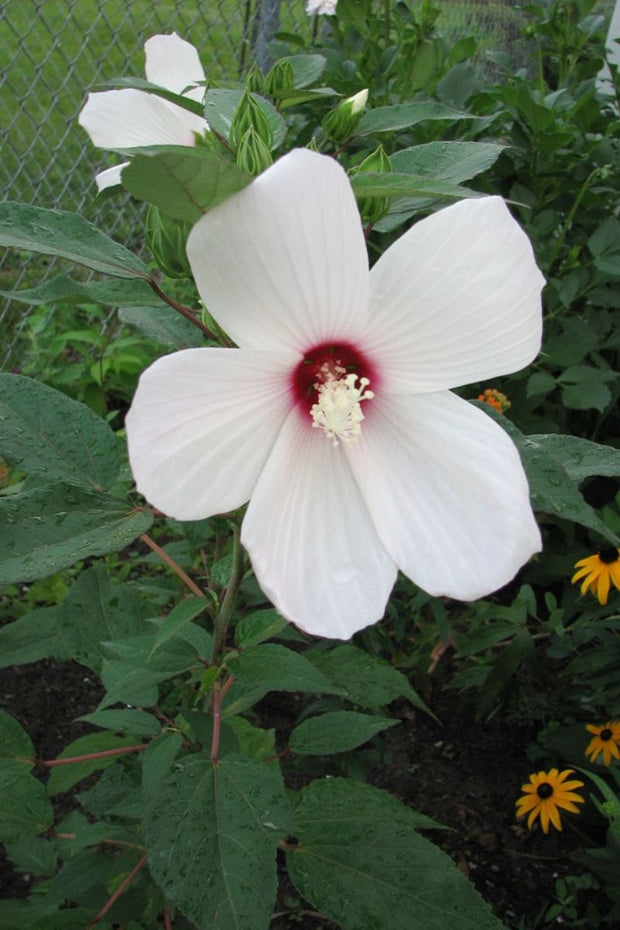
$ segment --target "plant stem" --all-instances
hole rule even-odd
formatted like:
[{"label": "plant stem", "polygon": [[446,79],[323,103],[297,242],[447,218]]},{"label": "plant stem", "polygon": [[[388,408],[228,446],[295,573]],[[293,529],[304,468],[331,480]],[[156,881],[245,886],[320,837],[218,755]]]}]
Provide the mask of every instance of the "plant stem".
[{"label": "plant stem", "polygon": [[555,262],[583,198],[589,187],[598,176],[601,170],[598,168],[593,169],[583,183],[573,203],[556,241],[549,261],[548,268],[550,272]]},{"label": "plant stem", "polygon": [[164,926],[165,930],[172,930],[172,924],[171,919],[170,912],[167,906],[164,906],[163,912]]},{"label": "plant stem", "polygon": [[200,598],[206,598],[205,594],[174,560],[147,534],[142,534],[140,538],[145,543],[169,566],[192,592],[196,596]]},{"label": "plant stem", "polygon": [[225,640],[237,593],[243,572],[243,552],[240,542],[240,526],[236,523],[234,527],[231,574],[228,585],[219,611],[214,622],[213,647],[211,660],[212,664],[218,664],[221,650]]},{"label": "plant stem", "polygon": [[164,293],[154,278],[148,278],[147,282],[154,292],[165,302],[179,313],[186,319],[202,331],[204,335],[214,340],[219,342],[218,337],[207,328],[191,309],[182,304]]},{"label": "plant stem", "polygon": [[125,746],[94,753],[53,760],[34,760],[37,765],[49,768],[61,765],[77,763],[119,755],[133,752],[142,751],[148,747],[149,743],[143,743],[129,746]]},{"label": "plant stem", "polygon": [[114,904],[145,865],[147,860],[146,855],[143,855],[132,871],[126,876],[98,914],[87,926],[92,927],[102,920]]}]

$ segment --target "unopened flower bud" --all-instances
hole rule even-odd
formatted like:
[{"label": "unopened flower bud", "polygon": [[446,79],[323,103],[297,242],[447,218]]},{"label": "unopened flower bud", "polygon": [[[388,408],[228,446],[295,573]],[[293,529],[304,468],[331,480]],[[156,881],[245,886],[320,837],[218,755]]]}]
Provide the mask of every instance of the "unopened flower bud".
[{"label": "unopened flower bud", "polygon": [[295,79],[293,67],[289,59],[282,59],[274,63],[274,64],[266,76],[265,81],[265,89],[268,94],[272,96],[277,96],[279,92],[293,89],[295,85]]},{"label": "unopened flower bud", "polygon": [[339,144],[351,136],[363,113],[368,96],[368,89],[365,89],[341,102],[336,109],[327,114],[322,123],[322,128],[326,136],[332,143]]},{"label": "unopened flower bud", "polygon": [[230,132],[230,144],[236,150],[248,129],[252,129],[258,134],[270,151],[273,144],[273,131],[268,118],[254,95],[246,91],[241,98],[233,116]]},{"label": "unopened flower bud", "polygon": [[235,159],[237,166],[251,176],[256,177],[272,164],[273,160],[269,149],[259,135],[253,128],[249,128],[244,135],[237,148]]},{"label": "unopened flower bud", "polygon": [[[358,207],[364,225],[376,223],[386,215],[390,208],[390,198],[367,197],[358,199]],[[361,164],[352,169],[351,176],[363,173],[391,173],[392,167],[388,155],[380,144]]]},{"label": "unopened flower bud", "polygon": [[146,220],[146,242],[158,266],[170,278],[184,278],[191,277],[191,271],[185,250],[187,238],[192,227],[191,223],[172,218],[161,212],[157,207],[150,205],[148,209]]},{"label": "unopened flower bud", "polygon": [[264,76],[260,68],[254,63],[250,69],[246,77],[245,82],[247,90],[254,93],[262,93],[264,88],[265,80]]}]

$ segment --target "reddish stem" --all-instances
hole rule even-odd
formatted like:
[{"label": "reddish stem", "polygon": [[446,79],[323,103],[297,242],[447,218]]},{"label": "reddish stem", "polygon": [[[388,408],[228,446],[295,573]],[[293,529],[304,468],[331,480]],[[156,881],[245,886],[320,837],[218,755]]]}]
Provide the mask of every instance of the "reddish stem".
[{"label": "reddish stem", "polygon": [[152,289],[158,296],[190,322],[202,331],[204,335],[217,341],[217,336],[209,330],[195,314],[192,309],[185,306],[166,294],[162,290],[153,278],[148,278],[147,282]]},{"label": "reddish stem", "polygon": [[95,753],[53,760],[42,760],[38,759],[34,761],[38,766],[51,767],[68,764],[78,763],[127,753],[141,751],[148,747],[149,743],[144,743],[130,746],[125,746]]},{"label": "reddish stem", "polygon": [[148,546],[169,566],[192,592],[196,596],[200,598],[206,598],[205,594],[185,572],[150,536],[144,534],[139,538]]},{"label": "reddish stem", "polygon": [[137,875],[146,863],[147,859],[146,855],[143,855],[132,871],[125,877],[116,890],[98,914],[87,926],[92,927],[102,920],[118,899]]},{"label": "reddish stem", "polygon": [[278,753],[271,756],[262,761],[266,764],[276,759],[284,757],[292,752],[288,746]]},{"label": "reddish stem", "polygon": [[164,926],[165,930],[172,930],[172,925],[170,913],[169,909],[165,905],[163,912]]}]

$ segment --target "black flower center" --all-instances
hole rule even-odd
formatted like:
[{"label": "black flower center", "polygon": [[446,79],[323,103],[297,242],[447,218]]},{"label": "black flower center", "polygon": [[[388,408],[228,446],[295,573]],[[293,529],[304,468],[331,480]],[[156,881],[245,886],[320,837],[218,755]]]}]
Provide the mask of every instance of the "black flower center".
[{"label": "black flower center", "polygon": [[604,728],[601,732],[599,737],[601,741],[609,741],[612,737],[612,730],[609,728]]},{"label": "black flower center", "polygon": [[611,546],[606,546],[601,548],[598,553],[600,561],[607,565],[612,564],[620,559],[620,551],[618,548]]},{"label": "black flower center", "polygon": [[545,782],[538,786],[537,791],[537,795],[543,800],[548,798],[553,795],[553,787],[549,783]]}]

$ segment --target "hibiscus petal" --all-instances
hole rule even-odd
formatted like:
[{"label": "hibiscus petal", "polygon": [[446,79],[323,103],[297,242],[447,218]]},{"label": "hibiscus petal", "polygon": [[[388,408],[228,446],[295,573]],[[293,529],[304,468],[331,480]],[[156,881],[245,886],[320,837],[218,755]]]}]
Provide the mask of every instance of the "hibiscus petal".
[{"label": "hibiscus petal", "polygon": [[211,348],[183,350],[159,359],[143,373],[126,420],[130,463],[138,489],[155,507],[180,520],[194,520],[235,509],[248,500],[291,404],[288,375],[292,360],[281,352],[257,352]]},{"label": "hibiscus petal", "polygon": [[385,390],[397,393],[433,392],[520,370],[539,353],[542,326],[540,291],[545,282],[535,263],[529,240],[510,214],[501,197],[465,200],[442,210],[416,224],[386,251],[371,271],[371,328],[368,337],[373,347],[373,358],[387,370]]},{"label": "hibiscus petal", "polygon": [[359,443],[345,450],[382,542],[401,570],[429,594],[471,600],[484,596],[509,582],[529,557],[541,548],[540,535],[532,513],[527,482],[517,450],[504,431],[484,413],[450,392],[410,397],[379,395],[369,402]]},{"label": "hibiscus petal", "polygon": [[213,316],[238,345],[250,348],[288,347],[300,351],[333,338],[341,341],[353,338],[367,312],[368,272],[367,254],[357,206],[344,170],[332,159],[304,150],[295,150],[281,158],[250,185],[199,219],[188,238],[187,253],[200,295]]},{"label": "hibiscus petal", "polygon": [[205,93],[205,86],[195,87],[190,91],[186,89],[198,82],[205,81],[205,75],[196,48],[190,43],[180,38],[175,32],[169,35],[156,35],[145,41],[145,72],[147,80],[177,94],[182,94],[199,102],[203,100]]},{"label": "hibiscus petal", "polygon": [[349,469],[342,447],[335,448],[320,431],[313,431],[295,409],[290,413],[256,485],[243,523],[241,539],[249,553],[258,582],[282,615],[310,634],[347,639],[357,631],[381,618],[396,576],[396,568],[379,540]]},{"label": "hibiscus petal", "polygon": [[123,168],[127,166],[128,162],[126,162],[112,167],[101,172],[95,176],[98,192],[100,192],[108,188],[120,185],[121,183],[121,173]]},{"label": "hibiscus petal", "polygon": [[95,146],[107,149],[124,149],[154,145],[185,145],[190,146],[195,144],[194,131],[201,132],[206,128],[206,122],[196,115],[170,104],[154,95],[132,88],[90,93],[86,103],[79,116],[79,122],[89,135]]}]

